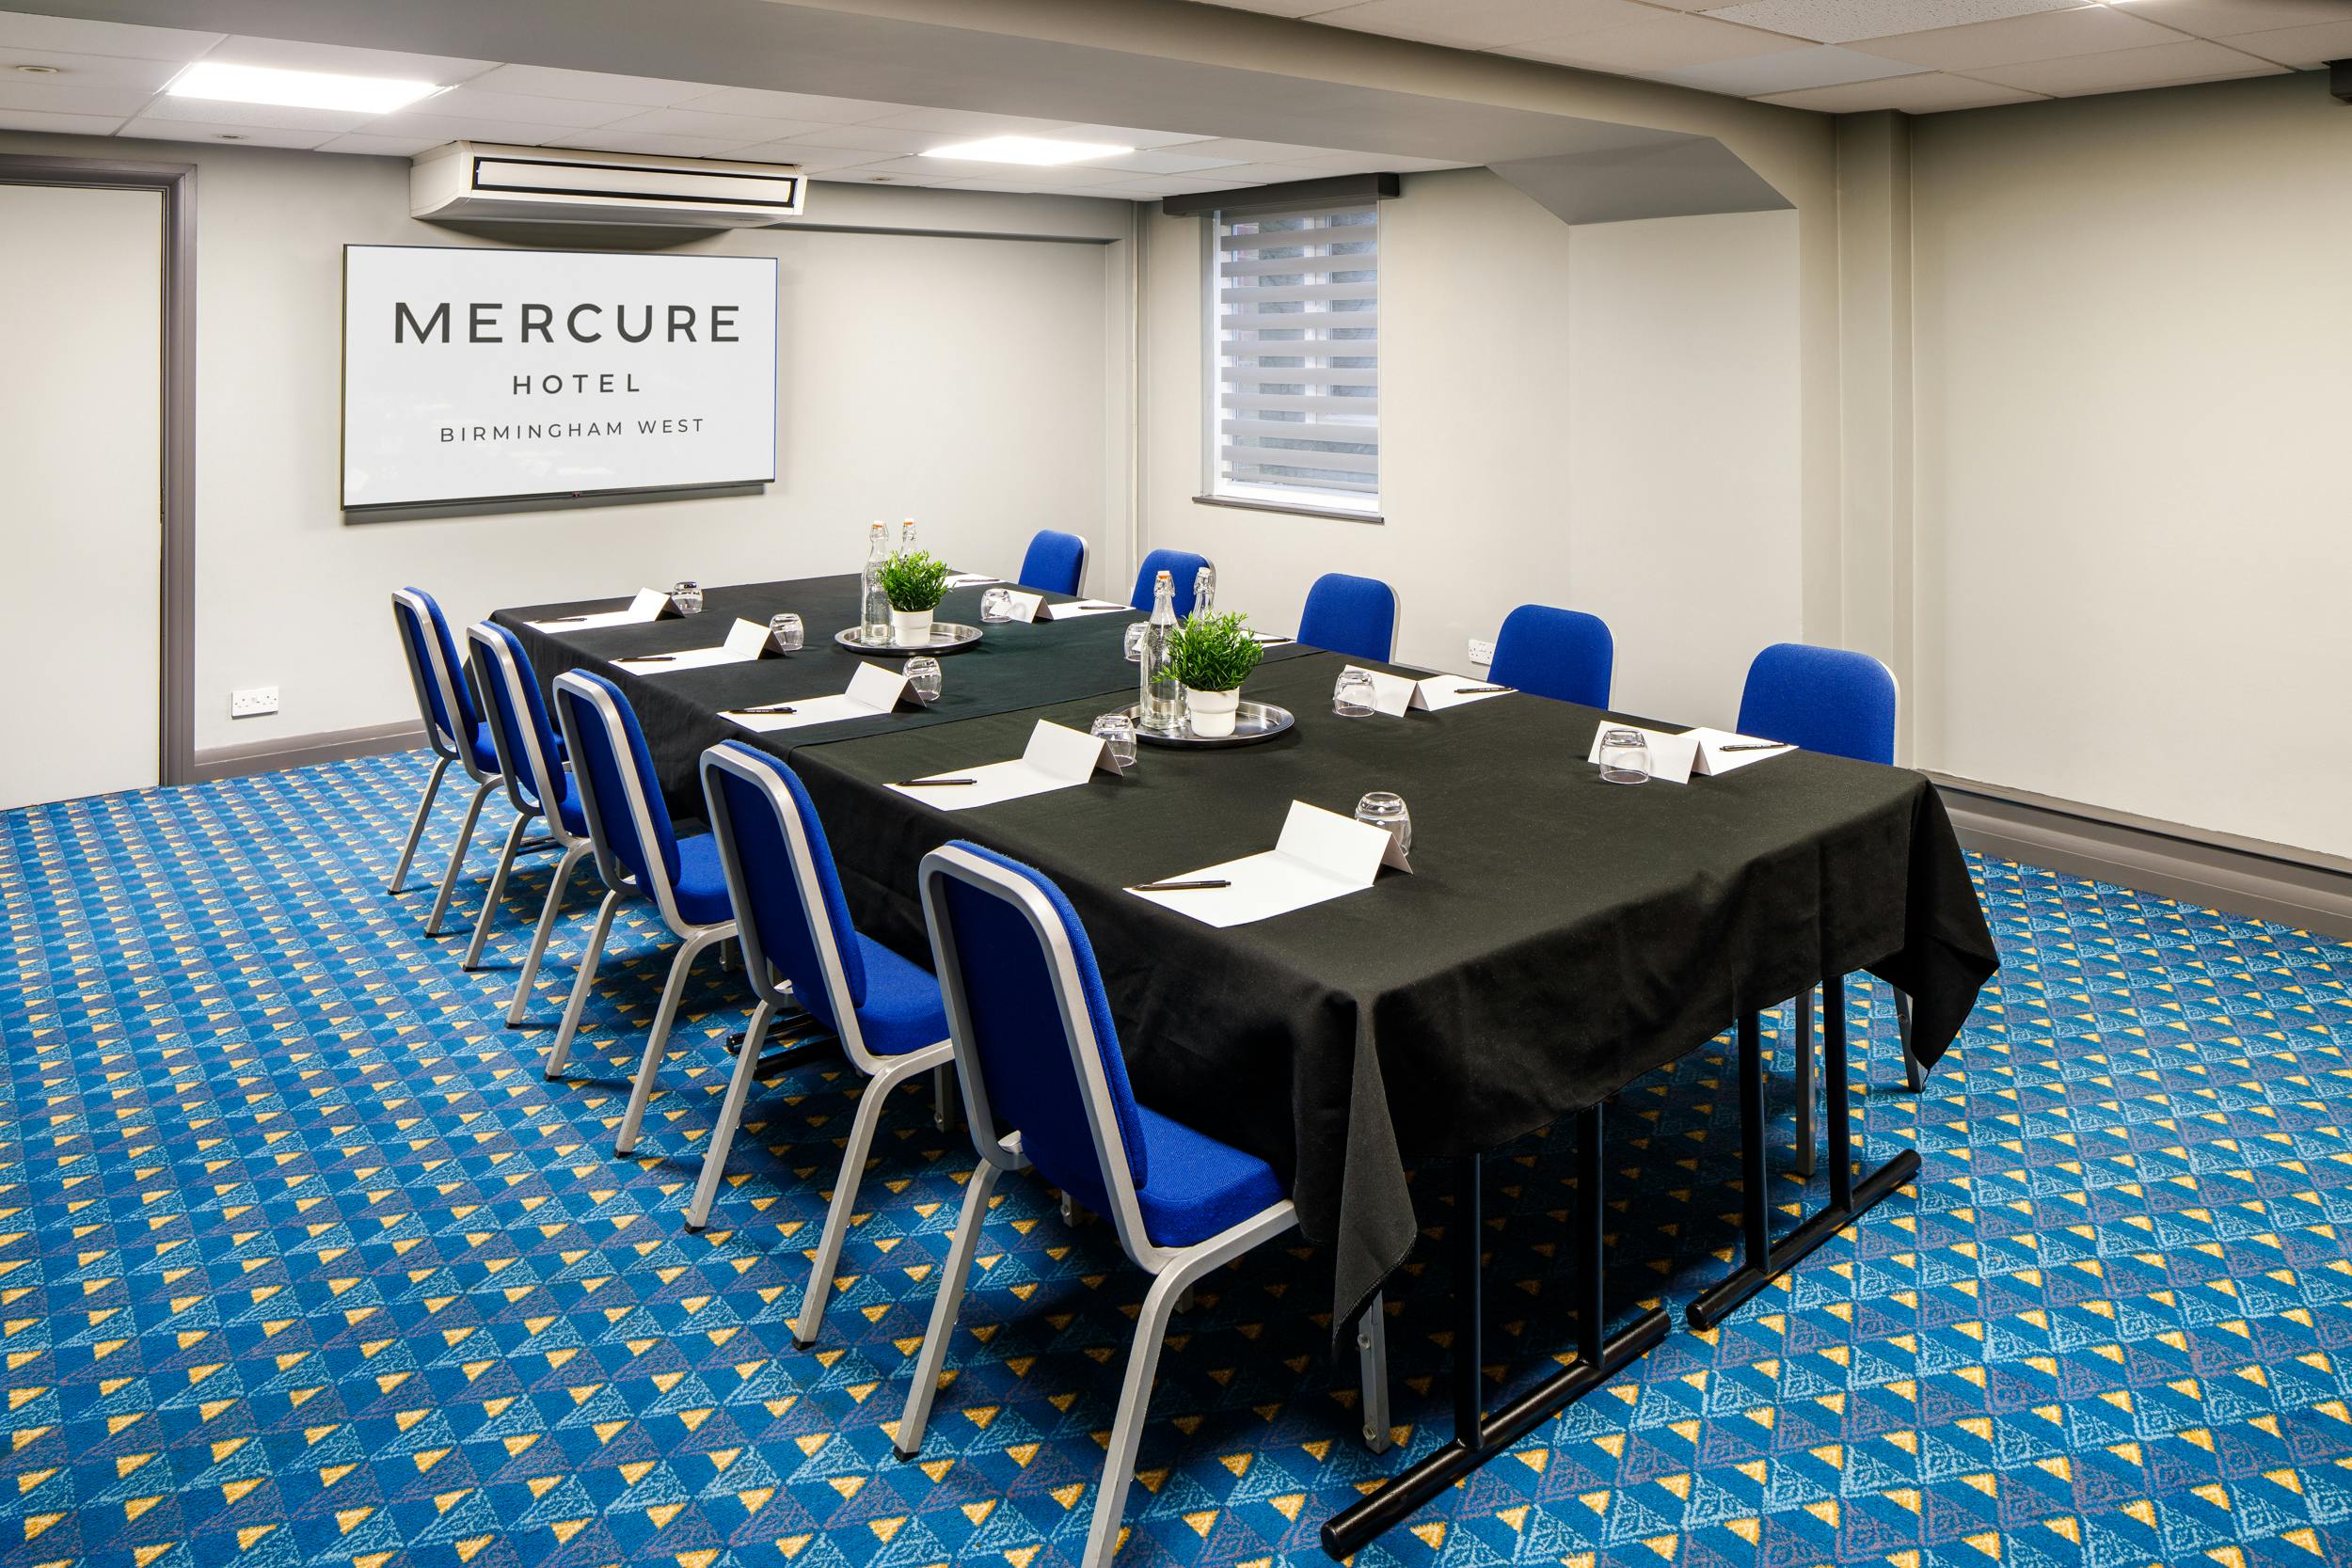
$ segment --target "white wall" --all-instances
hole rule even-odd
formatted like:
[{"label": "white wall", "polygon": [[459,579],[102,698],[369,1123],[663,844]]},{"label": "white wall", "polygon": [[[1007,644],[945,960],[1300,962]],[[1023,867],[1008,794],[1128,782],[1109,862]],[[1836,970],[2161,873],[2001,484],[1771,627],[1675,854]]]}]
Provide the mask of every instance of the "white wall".
[{"label": "white wall", "polygon": [[1569,228],[1491,173],[1468,169],[1413,176],[1381,211],[1381,525],[1202,505],[1201,219],[1148,216],[1144,232],[1143,506],[1146,545],[1197,548],[1218,562],[1220,599],[1274,626],[1294,626],[1309,583],[1327,569],[1381,577],[1400,593],[1398,657],[1406,662],[1464,670],[1468,639],[1491,637],[1509,608],[1533,600],[1589,609],[1610,620],[1617,638],[1618,704],[1695,722],[1727,719],[1754,648],[1799,629],[1802,494],[1797,214],[1787,212]]},{"label": "white wall", "polygon": [[[346,155],[0,135],[0,150],[199,163],[196,748],[205,750],[414,720],[414,704],[389,624],[389,590],[413,581],[468,621],[501,605],[633,591],[688,577],[722,583],[855,569],[869,518],[916,516],[928,544],[970,565],[1013,567],[1030,532],[1044,526],[1084,533],[1094,545],[1096,587],[1127,560],[1127,245],[880,232],[753,230],[696,239],[684,248],[781,258],[779,481],[760,495],[423,520],[347,523],[339,509],[341,247],[347,243],[491,244],[407,217],[407,162]],[[1129,232],[1128,203],[818,184],[811,193],[811,220],[1114,239]],[[231,689],[278,685],[279,715],[230,722]]]},{"label": "white wall", "polygon": [[2175,822],[2335,853],[2352,853],[2344,779],[2352,770],[2352,728],[2342,718],[2352,670],[2352,541],[2344,475],[2352,422],[2352,115],[2305,75],[1927,117],[1914,125],[1917,463],[1917,761],[1930,768]]}]

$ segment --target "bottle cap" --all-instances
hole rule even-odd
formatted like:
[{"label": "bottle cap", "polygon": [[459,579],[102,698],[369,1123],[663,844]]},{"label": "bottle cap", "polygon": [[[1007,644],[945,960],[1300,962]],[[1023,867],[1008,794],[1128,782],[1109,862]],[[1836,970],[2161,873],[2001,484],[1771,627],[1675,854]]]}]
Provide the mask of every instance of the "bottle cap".
[{"label": "bottle cap", "polygon": [[1172,582],[1172,574],[1168,570],[1164,569],[1157,572],[1157,580],[1163,582]]}]

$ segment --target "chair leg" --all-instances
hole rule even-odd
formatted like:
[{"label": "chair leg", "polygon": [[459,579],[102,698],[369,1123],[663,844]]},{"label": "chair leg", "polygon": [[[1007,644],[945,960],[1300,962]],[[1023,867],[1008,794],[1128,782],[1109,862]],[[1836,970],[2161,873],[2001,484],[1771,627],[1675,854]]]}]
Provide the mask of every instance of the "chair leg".
[{"label": "chair leg", "polygon": [[1080,1560],[1085,1568],[1107,1568],[1119,1545],[1126,1496],[1133,1479],[1136,1454],[1168,1326],[1177,1298],[1189,1282],[1183,1270],[1170,1268],[1156,1276],[1143,1303],[1118,1407],[1085,1552]]},{"label": "chair leg", "polygon": [[993,1162],[982,1160],[967,1183],[965,1199],[946,1264],[941,1273],[932,1315],[911,1383],[907,1402],[897,1427],[893,1445],[900,1459],[912,1460],[918,1456],[948,1347],[965,1291],[992,1193],[1001,1171]]},{"label": "chair leg", "polygon": [[1382,1293],[1375,1292],[1359,1322],[1357,1342],[1359,1353],[1359,1373],[1363,1419],[1362,1435],[1367,1449],[1375,1454],[1387,1451],[1391,1444],[1386,1338]]},{"label": "chair leg", "polygon": [[703,1167],[684,1222],[691,1231],[704,1228],[723,1172],[728,1150],[740,1121],[743,1105],[756,1075],[758,1057],[773,1013],[771,1004],[763,998],[755,1008],[740,1052],[738,1055],[719,1116],[708,1140]]},{"label": "chair leg", "polygon": [[572,870],[590,847],[583,842],[568,847],[554,871],[530,948],[518,976],[516,987],[504,1020],[508,1027],[519,1027],[540,966],[550,939]]},{"label": "chair leg", "polygon": [[469,972],[479,967],[488,930],[503,895],[506,882],[532,818],[518,815],[508,834],[492,876],[461,967]]},{"label": "chair leg", "polygon": [[438,790],[451,763],[450,757],[438,756],[436,760],[417,806],[409,832],[388,889],[389,893],[397,895],[405,891],[406,878]]},{"label": "chair leg", "polygon": [[644,1117],[666,1051],[666,1044],[694,958],[706,947],[723,937],[719,930],[706,929],[684,941],[675,958],[633,1084],[629,1102],[614,1144],[614,1157],[627,1157],[634,1151]]},{"label": "chair leg", "polygon": [[933,1120],[935,1129],[942,1132],[947,1131],[954,1123],[953,1071],[951,1065],[944,1064],[932,1069]]},{"label": "chair leg", "polygon": [[559,1077],[566,1062],[594,978],[622,893],[610,890],[601,903],[579,968],[560,1027],[544,1069],[544,1076],[550,1081]]},{"label": "chair leg", "polygon": [[793,1330],[797,1348],[811,1349],[819,1334],[834,1278],[884,1101],[892,1091],[911,1074],[904,1064],[896,1064],[867,1082],[857,1107],[798,1318]]},{"label": "chair leg", "polygon": [[1914,1052],[1912,1042],[1912,1002],[1908,994],[1897,987],[1894,990],[1901,1053],[1905,1069],[1907,1086],[1915,1095],[1925,1088],[1926,1072]]},{"label": "chair leg", "polygon": [[438,937],[470,844],[470,840],[484,804],[497,785],[497,781],[493,780],[478,784],[472,796],[456,840],[435,904],[424,928],[426,937]]},{"label": "chair leg", "polygon": [[1794,1025],[1794,1087],[1796,1105],[1794,1168],[1798,1175],[1810,1179],[1817,1167],[1817,1056],[1813,1032],[1813,989],[1808,987],[1790,1003]]}]

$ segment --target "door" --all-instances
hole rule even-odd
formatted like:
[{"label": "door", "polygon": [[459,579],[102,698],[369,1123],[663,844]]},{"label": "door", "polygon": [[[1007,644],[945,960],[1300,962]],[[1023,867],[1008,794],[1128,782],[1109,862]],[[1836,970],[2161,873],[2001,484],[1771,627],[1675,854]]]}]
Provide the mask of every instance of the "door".
[{"label": "door", "polygon": [[8,637],[17,675],[0,686],[0,808],[154,785],[159,779],[162,503],[161,491],[163,198],[161,192],[0,183],[0,341],[8,369],[0,377],[0,583],[6,583]]}]

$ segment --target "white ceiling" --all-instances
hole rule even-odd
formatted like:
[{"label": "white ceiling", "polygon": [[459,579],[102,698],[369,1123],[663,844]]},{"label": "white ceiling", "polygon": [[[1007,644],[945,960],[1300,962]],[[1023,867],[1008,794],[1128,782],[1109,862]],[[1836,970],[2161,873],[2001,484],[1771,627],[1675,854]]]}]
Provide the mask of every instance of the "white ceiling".
[{"label": "white ceiling", "polygon": [[[180,140],[226,140],[268,147],[405,157],[455,140],[795,164],[820,180],[1022,192],[1056,192],[1138,199],[1374,170],[1413,171],[1459,166],[1457,161],[1218,137],[1211,128],[1143,129],[1006,115],[203,32],[0,10],[0,129]],[[161,90],[189,62],[201,59],[433,81],[448,89],[396,114],[371,116],[166,97]],[[1135,147],[1128,156],[1054,168],[979,164],[915,156],[929,149],[1006,133]]]},{"label": "white ceiling", "polygon": [[1240,0],[1203,2],[1421,41],[1656,80],[1773,103],[1833,112],[1898,109],[1920,113],[2278,73],[2352,56],[2352,0]]}]

